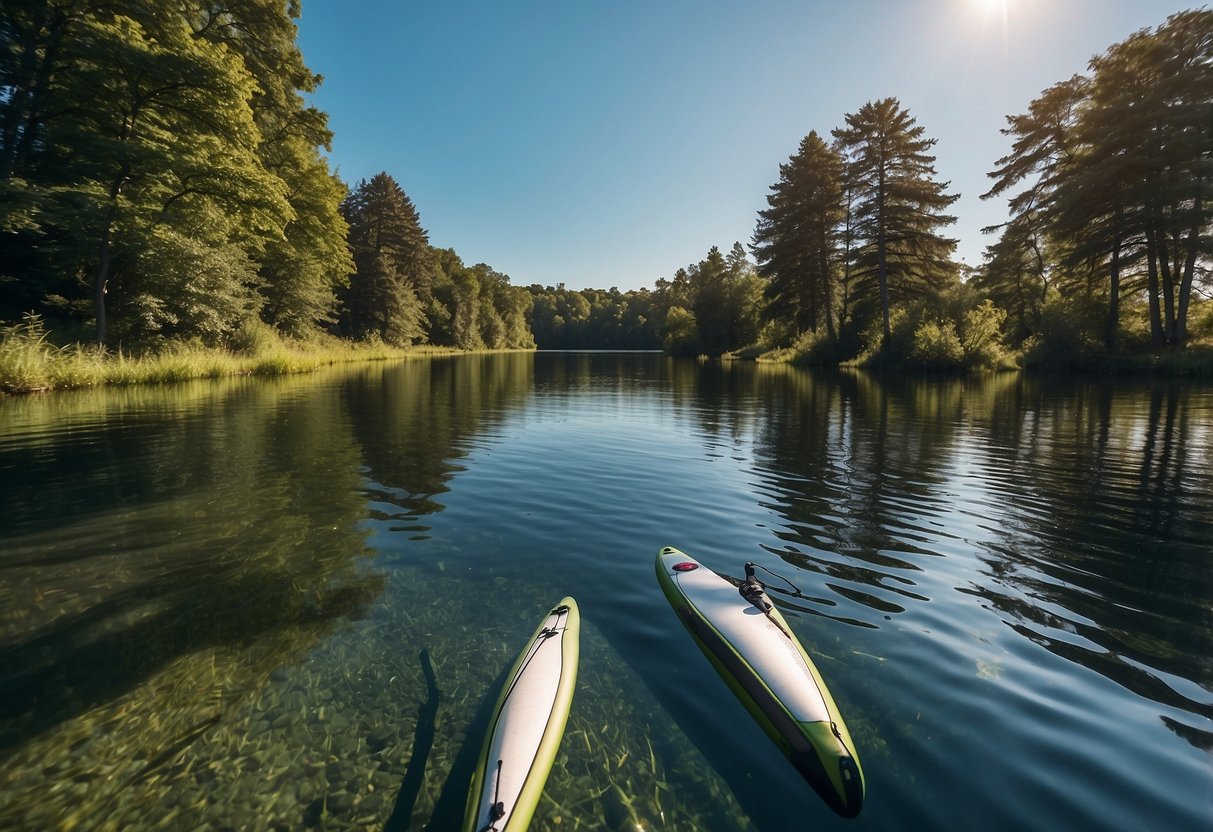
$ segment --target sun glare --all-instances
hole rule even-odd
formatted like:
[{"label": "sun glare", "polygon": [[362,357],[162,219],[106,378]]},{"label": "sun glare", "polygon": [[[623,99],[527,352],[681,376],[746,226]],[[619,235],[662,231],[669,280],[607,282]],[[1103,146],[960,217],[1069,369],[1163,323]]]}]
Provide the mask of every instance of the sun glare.
[{"label": "sun glare", "polygon": [[970,6],[981,19],[986,26],[992,25],[1001,25],[1005,30],[1009,17],[1009,10],[1015,0],[969,0]]}]

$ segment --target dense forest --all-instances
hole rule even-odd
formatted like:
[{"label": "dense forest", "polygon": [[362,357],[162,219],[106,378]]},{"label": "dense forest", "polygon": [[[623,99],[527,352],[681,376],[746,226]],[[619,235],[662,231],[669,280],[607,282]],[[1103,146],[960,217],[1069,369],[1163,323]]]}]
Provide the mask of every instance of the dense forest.
[{"label": "dense forest", "polygon": [[1087,72],[1053,85],[1006,123],[1009,153],[993,163],[988,198],[1007,200],[1009,220],[995,228],[983,264],[969,269],[955,261],[949,210],[958,197],[936,176],[933,139],[896,97],[865,103],[827,133],[812,130],[778,171],[748,245],[717,249],[641,291],[522,287],[485,264],[465,265],[454,250],[432,247],[414,203],[388,172],[348,186],[334,174],[325,155],[332,137],[325,114],[307,102],[321,80],[306,66],[296,42],[297,0],[161,3],[148,0],[13,0],[0,15],[0,323],[34,315],[62,341],[86,341],[132,349],[185,340],[224,348],[259,330],[304,341],[321,333],[398,346],[425,344],[463,348],[641,348],[688,354],[760,353],[806,361],[953,367],[1007,366],[1017,354],[1028,364],[1072,364],[1122,352],[1176,349],[1213,336],[1210,199],[1213,188],[1213,11],[1184,11],[1092,58]]},{"label": "dense forest", "polygon": [[296,338],[325,330],[402,345],[424,342],[466,348],[534,346],[522,316],[529,295],[486,265],[466,267],[454,252],[431,249],[416,208],[386,172],[349,190],[332,172],[324,155],[332,140],[325,115],[305,101],[321,80],[306,67],[296,42],[299,3],[264,0],[163,4],[147,0],[18,0],[4,5],[0,27],[0,208],[0,321],[37,312],[52,329],[102,344],[137,344],[191,338],[219,346],[256,321]]}]

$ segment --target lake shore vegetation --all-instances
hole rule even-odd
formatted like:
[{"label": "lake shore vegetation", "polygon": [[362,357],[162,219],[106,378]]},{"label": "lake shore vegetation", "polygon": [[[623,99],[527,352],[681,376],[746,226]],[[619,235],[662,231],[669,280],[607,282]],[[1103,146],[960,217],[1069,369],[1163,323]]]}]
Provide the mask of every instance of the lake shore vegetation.
[{"label": "lake shore vegetation", "polygon": [[[305,99],[321,81],[305,64],[295,38],[300,5],[259,0],[221,6],[185,3],[170,10],[149,0],[113,4],[37,1],[6,5],[0,22],[0,257],[0,325],[4,325],[0,388],[11,390],[170,377],[273,371],[289,372],[355,356],[394,354],[420,345],[468,350],[534,347],[524,316],[530,295],[484,263],[466,267],[453,251],[431,248],[415,205],[386,171],[349,189],[331,170],[325,154],[333,138],[325,115]],[[267,345],[251,354],[245,343],[251,333]]]},{"label": "lake shore vegetation", "polygon": [[209,378],[281,375],[312,372],[326,366],[345,362],[376,360],[455,352],[451,349],[438,347],[397,347],[374,338],[356,342],[317,332],[307,339],[293,339],[264,324],[250,322],[236,332],[225,347],[208,346],[200,341],[169,341],[134,352],[80,344],[58,347],[49,340],[43,321],[32,316],[21,323],[0,328],[0,393],[24,393],[98,386],[173,382]]},{"label": "lake shore vegetation", "polygon": [[958,262],[947,230],[956,196],[936,174],[933,138],[896,97],[868,101],[828,131],[811,130],[778,172],[748,246],[718,247],[645,290],[520,286],[486,264],[466,265],[453,249],[431,246],[417,206],[387,171],[348,187],[330,167],[328,117],[307,101],[322,80],[307,67],[296,41],[299,4],[253,0],[225,7],[186,4],[169,11],[148,0],[113,5],[38,1],[7,6],[0,22],[8,48],[0,54],[0,389],[14,391],[176,375],[282,371],[429,346],[453,349],[655,349],[677,355],[739,357],[822,365],[969,372],[1010,368],[1213,373],[1213,10],[1188,11],[1133,35],[1090,60],[1088,73],[1054,84],[1007,122],[1008,154],[993,163],[988,199],[1006,199],[1009,214],[975,268]]}]

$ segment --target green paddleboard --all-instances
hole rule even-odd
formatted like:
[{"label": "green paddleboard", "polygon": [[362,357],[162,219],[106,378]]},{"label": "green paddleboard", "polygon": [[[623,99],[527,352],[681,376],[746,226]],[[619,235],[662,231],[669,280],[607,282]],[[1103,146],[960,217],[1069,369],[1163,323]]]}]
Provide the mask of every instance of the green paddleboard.
[{"label": "green paddleboard", "polygon": [[865,793],[864,774],[846,725],[820,673],[778,610],[761,591],[753,601],[742,596],[737,587],[676,548],[664,547],[657,556],[656,573],[663,592],[704,654],[741,702],[797,770],[832,809],[844,817],[856,817],[862,806]]},{"label": "green paddleboard", "polygon": [[580,619],[577,603],[569,596],[549,611],[519,656],[498,699],[471,784],[463,828],[467,832],[523,832],[530,823],[562,739],[574,691],[578,667]]}]

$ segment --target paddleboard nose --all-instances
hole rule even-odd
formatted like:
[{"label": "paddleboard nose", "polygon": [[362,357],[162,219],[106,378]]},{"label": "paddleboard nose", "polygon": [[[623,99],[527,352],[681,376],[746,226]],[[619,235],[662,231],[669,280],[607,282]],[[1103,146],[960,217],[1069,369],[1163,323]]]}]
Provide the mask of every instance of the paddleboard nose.
[{"label": "paddleboard nose", "polygon": [[858,815],[862,808],[864,797],[864,787],[863,780],[854,759],[850,757],[842,757],[839,762],[840,773],[844,789],[840,808],[835,806],[836,811],[844,817],[852,818]]}]

